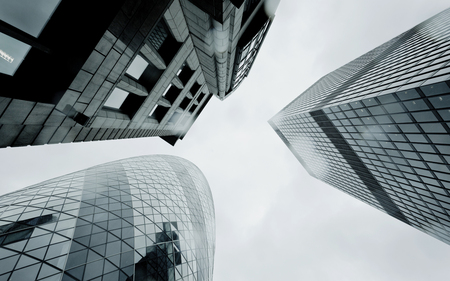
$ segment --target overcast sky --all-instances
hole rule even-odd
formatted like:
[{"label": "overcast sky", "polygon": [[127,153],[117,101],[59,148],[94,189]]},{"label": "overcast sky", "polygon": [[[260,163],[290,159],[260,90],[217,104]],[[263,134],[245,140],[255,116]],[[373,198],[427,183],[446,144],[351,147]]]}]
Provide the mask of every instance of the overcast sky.
[{"label": "overcast sky", "polygon": [[249,76],[231,97],[222,102],[215,98],[211,100],[184,139],[172,147],[158,138],[38,146],[32,147],[0,149],[0,185],[2,194],[54,177],[109,161],[146,154],[168,154],[181,156],[193,162],[202,170],[209,182],[214,196],[217,230],[214,281],[269,280],[409,280],[447,280],[450,272],[450,246],[431,237],[309,176],[267,123],[270,118],[321,77],[328,73],[450,6],[449,0],[380,0],[376,1],[348,0],[315,0],[311,1],[281,0],[272,26]]}]

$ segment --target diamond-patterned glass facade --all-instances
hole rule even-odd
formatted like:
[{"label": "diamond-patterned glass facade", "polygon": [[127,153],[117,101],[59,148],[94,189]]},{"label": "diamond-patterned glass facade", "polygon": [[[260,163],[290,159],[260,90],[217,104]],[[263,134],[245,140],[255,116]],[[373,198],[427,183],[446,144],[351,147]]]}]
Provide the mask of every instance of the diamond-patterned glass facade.
[{"label": "diamond-patterned glass facade", "polygon": [[327,75],[322,78],[287,106],[268,122],[311,175],[383,211],[396,218],[445,242],[450,243],[450,66],[450,8]]},{"label": "diamond-patterned glass facade", "polygon": [[40,183],[0,197],[0,280],[187,280],[212,280],[215,237],[214,207],[208,183],[199,169],[191,163],[181,158],[171,156],[156,155],[125,159],[97,166]]}]

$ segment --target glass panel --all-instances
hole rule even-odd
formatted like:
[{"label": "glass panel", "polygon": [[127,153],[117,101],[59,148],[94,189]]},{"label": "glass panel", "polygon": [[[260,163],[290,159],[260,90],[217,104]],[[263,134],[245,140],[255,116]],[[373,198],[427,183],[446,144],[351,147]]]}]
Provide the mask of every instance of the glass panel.
[{"label": "glass panel", "polygon": [[137,55],[127,70],[126,73],[132,76],[137,79],[139,79],[143,72],[144,72],[148,65],[148,62],[144,60],[141,56]]},{"label": "glass panel", "polygon": [[420,132],[418,128],[417,129],[416,125],[412,124],[400,124],[399,126],[403,132],[407,133],[414,132]]},{"label": "glass panel", "polygon": [[0,72],[12,76],[20,65],[27,54],[31,47],[30,46],[0,32]]},{"label": "glass panel", "polygon": [[423,122],[438,121],[432,112],[426,111],[428,112],[422,112],[412,113],[415,119],[419,122]]},{"label": "glass panel", "polygon": [[171,88],[172,84],[169,84],[163,93],[162,96],[165,97],[165,96],[169,90]]},{"label": "glass panel", "polygon": [[421,97],[420,96],[415,89],[410,89],[410,90],[398,92],[397,95],[401,100],[407,100],[417,98]]},{"label": "glass panel", "polygon": [[10,257],[0,260],[1,267],[0,268],[0,274],[2,274],[6,272],[11,271],[14,267],[19,257],[19,255],[14,256]]},{"label": "glass panel", "polygon": [[32,266],[31,266],[18,270],[16,270],[13,272],[10,280],[35,280],[36,277],[41,264],[37,264]]},{"label": "glass panel", "polygon": [[40,261],[39,260],[32,258],[29,257],[25,255],[21,255],[21,257],[16,266],[16,271],[19,268],[25,267],[36,263]]},{"label": "glass panel", "polygon": [[397,113],[404,112],[404,110],[401,105],[397,103],[393,103],[393,104],[384,105],[384,107],[388,113]]},{"label": "glass panel", "polygon": [[430,96],[437,95],[450,92],[450,90],[446,83],[444,82],[440,83],[427,86],[421,87],[421,89],[425,94],[426,96]]},{"label": "glass panel", "polygon": [[394,114],[396,115],[391,115],[391,116],[394,120],[395,122],[400,123],[411,123],[412,121],[408,115],[406,114]]},{"label": "glass panel", "polygon": [[417,142],[426,143],[428,142],[423,135],[419,134],[408,134],[406,135],[410,142]]},{"label": "glass panel", "polygon": [[450,110],[441,110],[440,109],[439,114],[443,119],[445,121],[450,121]]},{"label": "glass panel", "polygon": [[426,110],[430,109],[429,108],[425,103],[423,100],[413,100],[415,101],[404,102],[404,104],[408,109],[410,111]]},{"label": "glass panel", "polygon": [[[49,266],[45,264],[43,264],[39,274],[38,278],[41,278],[60,272],[54,268]],[[55,278],[54,280],[60,280],[59,278]],[[54,277],[60,277],[58,276],[60,275],[56,276]],[[44,280],[47,281],[48,279]]]},{"label": "glass panel", "polygon": [[113,108],[119,109],[125,100],[128,95],[128,92],[125,91],[118,88],[115,88],[104,105],[105,106]]},{"label": "glass panel", "polygon": [[17,0],[13,1],[3,0],[0,3],[1,7],[0,12],[0,18],[9,24],[37,38],[59,4],[60,0]]},{"label": "glass panel", "polygon": [[443,126],[439,123],[426,123],[422,124],[419,124],[426,133],[445,133],[447,132]]},{"label": "glass panel", "polygon": [[441,135],[429,134],[428,136],[431,140],[434,143],[449,144],[450,142],[450,136],[442,134]]},{"label": "glass panel", "polygon": [[377,97],[379,101],[383,104],[394,102],[396,102],[397,101],[393,95],[391,94],[388,94],[380,96]]},{"label": "glass panel", "polygon": [[450,107],[450,95],[447,95],[443,96],[431,98],[429,100],[433,105],[436,109],[444,108],[449,107]]}]

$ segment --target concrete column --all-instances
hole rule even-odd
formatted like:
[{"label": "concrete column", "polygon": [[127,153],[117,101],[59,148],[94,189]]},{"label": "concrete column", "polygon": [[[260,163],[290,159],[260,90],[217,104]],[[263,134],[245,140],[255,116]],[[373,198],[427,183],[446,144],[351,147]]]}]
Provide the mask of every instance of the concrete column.
[{"label": "concrete column", "polygon": [[123,79],[118,83],[117,87],[121,89],[140,96],[148,96],[148,93],[144,86],[141,85],[134,80],[125,75],[121,78]]},{"label": "concrete column", "polygon": [[167,66],[166,65],[163,59],[159,54],[153,47],[150,43],[147,42],[140,51],[143,56],[147,59],[154,65],[159,69],[162,70],[166,69]]}]

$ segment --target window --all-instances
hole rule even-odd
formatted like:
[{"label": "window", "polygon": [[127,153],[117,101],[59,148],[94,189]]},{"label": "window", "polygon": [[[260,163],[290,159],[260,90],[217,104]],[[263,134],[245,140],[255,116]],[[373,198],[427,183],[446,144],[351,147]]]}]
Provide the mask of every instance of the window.
[{"label": "window", "polygon": [[[189,66],[185,63],[183,63],[183,64],[177,72],[177,75],[183,84],[184,85],[186,85],[195,71],[191,70]],[[195,94],[194,92],[193,94]]]},{"label": "window", "polygon": [[172,85],[173,84],[169,84],[163,93],[162,96],[165,97],[167,93],[170,89]]},{"label": "window", "polygon": [[126,73],[130,75],[136,79],[139,79],[149,64],[146,60],[145,60],[139,55],[137,55],[127,70]]},{"label": "window", "polygon": [[2,33],[0,33],[0,73],[2,73],[13,76],[17,69],[20,65],[23,60],[28,53],[31,47],[24,43]]},{"label": "window", "polygon": [[149,114],[150,117],[153,115],[157,107],[157,105],[155,105]]},{"label": "window", "polygon": [[125,91],[118,88],[115,88],[105,103],[104,106],[113,108],[117,109],[121,109],[120,108],[127,97],[128,96],[128,92],[125,92]]},{"label": "window", "polygon": [[[34,37],[38,37],[59,4],[60,0],[23,0],[19,1],[2,1],[0,12],[0,19],[6,23],[27,33]],[[0,72],[12,76],[20,65],[27,54],[31,47],[27,44],[24,43],[5,34],[0,33]]]},{"label": "window", "polygon": [[5,22],[37,38],[38,37],[55,10],[59,4],[60,0],[22,0],[18,1],[2,1],[0,12],[0,18]]}]

